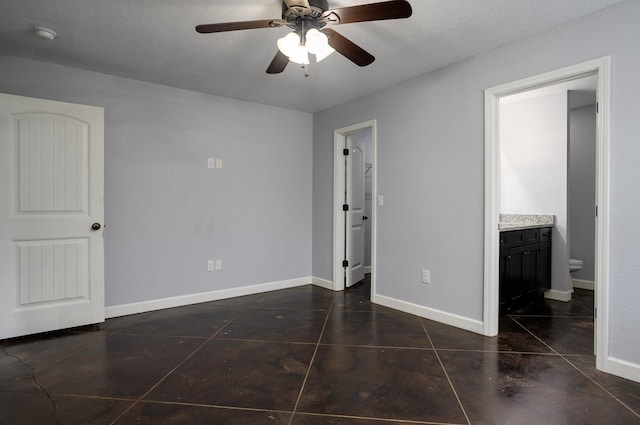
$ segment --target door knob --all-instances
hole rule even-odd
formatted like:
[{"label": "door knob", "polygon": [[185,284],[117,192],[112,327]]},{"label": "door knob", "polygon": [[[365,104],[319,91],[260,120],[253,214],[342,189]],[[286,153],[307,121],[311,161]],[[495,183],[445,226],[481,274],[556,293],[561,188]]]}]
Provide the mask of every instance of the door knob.
[{"label": "door knob", "polygon": [[100,229],[101,227],[102,226],[98,223],[93,223],[91,227],[92,230],[96,231]]}]

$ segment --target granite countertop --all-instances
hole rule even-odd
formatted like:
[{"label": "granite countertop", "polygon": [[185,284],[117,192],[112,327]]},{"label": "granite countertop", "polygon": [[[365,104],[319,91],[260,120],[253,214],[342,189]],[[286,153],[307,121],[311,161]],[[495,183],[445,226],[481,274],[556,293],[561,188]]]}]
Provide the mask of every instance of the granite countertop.
[{"label": "granite countertop", "polygon": [[506,231],[530,229],[534,228],[553,227],[555,222],[555,215],[523,214],[500,214],[499,225],[499,231]]}]

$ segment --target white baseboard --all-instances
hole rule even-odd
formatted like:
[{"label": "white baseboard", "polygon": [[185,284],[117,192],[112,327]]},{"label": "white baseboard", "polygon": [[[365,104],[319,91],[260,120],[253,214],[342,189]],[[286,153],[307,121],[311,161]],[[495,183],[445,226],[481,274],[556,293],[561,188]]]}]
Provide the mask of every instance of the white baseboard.
[{"label": "white baseboard", "polygon": [[372,266],[365,266],[364,269],[364,273],[367,274],[372,273]]},{"label": "white baseboard", "polygon": [[564,291],[560,291],[552,289],[544,292],[544,298],[558,301],[567,302],[571,301],[573,292],[572,290]]},{"label": "white baseboard", "polygon": [[594,281],[591,281],[579,279],[572,279],[572,283],[574,288],[589,290],[593,291],[595,289],[595,285]]},{"label": "white baseboard", "polygon": [[381,295],[375,294],[372,302],[401,311],[458,328],[477,333],[482,335],[484,331],[484,327],[483,322],[465,317],[422,306],[412,303]]},{"label": "white baseboard", "polygon": [[605,372],[630,380],[640,383],[640,365],[638,364],[615,358],[616,357],[608,357],[606,360],[606,368]]},{"label": "white baseboard", "polygon": [[300,278],[245,286],[241,287],[209,292],[185,295],[161,299],[152,300],[120,305],[111,306],[105,307],[105,318],[111,318],[182,306],[225,299],[230,298],[255,294],[307,285],[312,283],[312,277],[304,277]]},{"label": "white baseboard", "polygon": [[332,281],[316,277],[312,277],[312,284],[329,290],[334,290],[333,282]]}]

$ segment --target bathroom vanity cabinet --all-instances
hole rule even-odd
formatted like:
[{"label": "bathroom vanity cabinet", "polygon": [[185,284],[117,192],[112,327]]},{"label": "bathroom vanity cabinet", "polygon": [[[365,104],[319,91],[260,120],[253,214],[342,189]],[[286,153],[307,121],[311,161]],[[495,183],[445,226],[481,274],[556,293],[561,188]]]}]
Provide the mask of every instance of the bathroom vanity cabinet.
[{"label": "bathroom vanity cabinet", "polygon": [[500,232],[500,314],[506,314],[530,302],[543,295],[545,291],[551,289],[551,227],[544,227],[519,230],[504,231]]}]

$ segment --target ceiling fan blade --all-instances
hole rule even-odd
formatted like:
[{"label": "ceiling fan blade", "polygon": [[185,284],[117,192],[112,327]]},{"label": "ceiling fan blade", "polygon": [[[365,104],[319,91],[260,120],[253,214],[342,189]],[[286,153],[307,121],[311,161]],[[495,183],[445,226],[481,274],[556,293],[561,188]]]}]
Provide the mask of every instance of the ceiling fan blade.
[{"label": "ceiling fan blade", "polygon": [[266,71],[269,74],[277,74],[283,72],[289,62],[289,58],[278,50],[274,58],[269,66]]},{"label": "ceiling fan blade", "polygon": [[339,8],[327,11],[323,13],[323,18],[328,18],[328,23],[335,24],[344,24],[358,22],[395,19],[409,18],[412,14],[412,8],[408,1],[404,0],[393,0],[381,2],[348,7]]},{"label": "ceiling fan blade", "polygon": [[344,56],[356,64],[362,67],[366,66],[374,62],[375,57],[357,45],[335,31],[328,28],[326,28],[321,31],[328,37],[328,42],[331,47]]},{"label": "ceiling fan blade", "polygon": [[207,33],[212,33],[241,30],[267,28],[278,27],[287,23],[280,19],[273,19],[271,20],[266,20],[244,21],[235,22],[219,23],[197,25],[195,28],[198,33],[206,34]]}]

